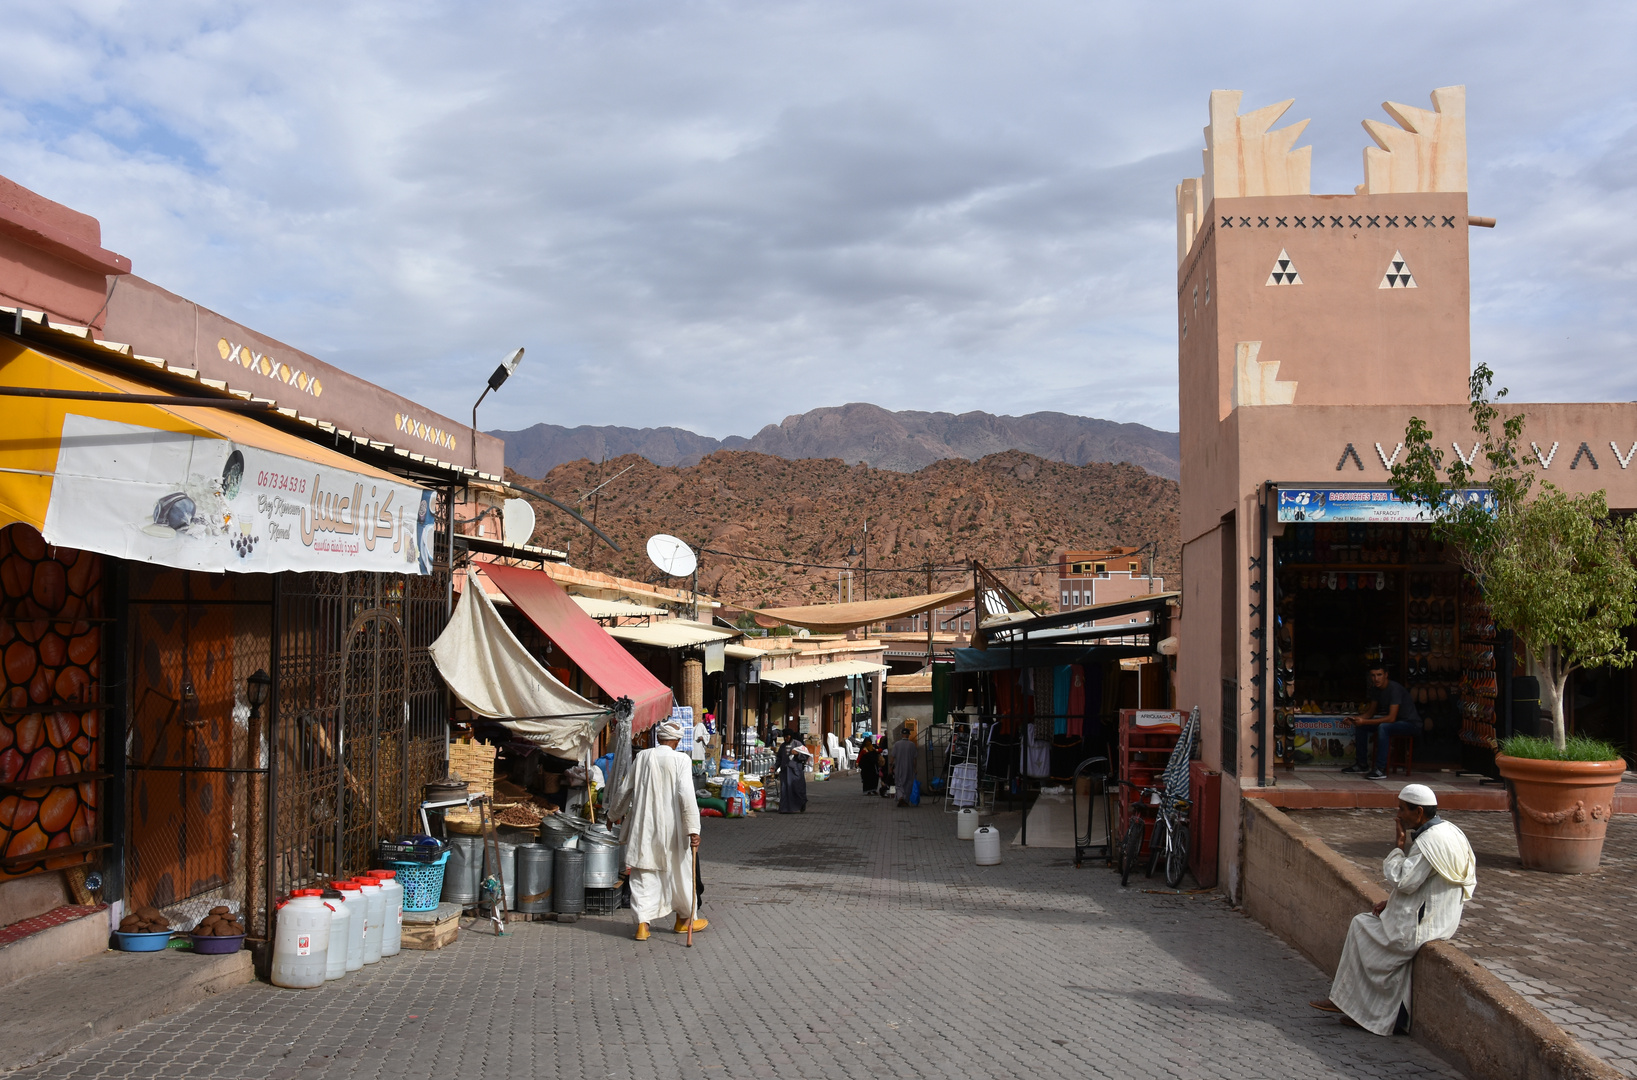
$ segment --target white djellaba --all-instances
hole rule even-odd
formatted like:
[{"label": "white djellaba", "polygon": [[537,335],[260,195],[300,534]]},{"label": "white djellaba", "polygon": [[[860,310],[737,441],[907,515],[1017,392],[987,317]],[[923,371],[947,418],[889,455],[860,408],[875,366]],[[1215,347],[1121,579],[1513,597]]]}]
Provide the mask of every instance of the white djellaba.
[{"label": "white djellaba", "polygon": [[[610,802],[609,819],[622,821],[621,838],[625,846],[634,921],[652,924],[673,911],[679,920],[694,917],[694,871],[689,836],[700,832],[700,817],[692,780],[692,763],[688,755],[662,744],[637,753]],[[667,720],[658,734],[661,739],[680,737],[680,728],[668,731],[675,723]]]},{"label": "white djellaba", "polygon": [[[1436,818],[1416,831],[1407,851],[1396,848],[1385,858],[1382,870],[1391,891],[1382,914],[1363,913],[1353,918],[1329,996],[1332,1003],[1366,1030],[1385,1036],[1392,1034],[1401,1006],[1409,1010],[1413,957],[1425,942],[1452,938],[1457,930],[1465,902],[1473,896],[1476,882],[1474,853],[1462,830],[1444,819]],[[1426,785],[1412,784],[1402,789],[1400,801],[1435,809],[1436,797]]]}]

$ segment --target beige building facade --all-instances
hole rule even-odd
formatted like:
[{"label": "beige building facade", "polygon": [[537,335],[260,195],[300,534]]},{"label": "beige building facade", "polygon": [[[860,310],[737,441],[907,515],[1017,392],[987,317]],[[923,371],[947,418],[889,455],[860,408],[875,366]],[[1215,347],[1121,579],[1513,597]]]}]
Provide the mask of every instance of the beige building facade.
[{"label": "beige building facade", "polygon": [[[1241,113],[1239,91],[1212,92],[1201,174],[1176,188],[1178,239],[1177,295],[1184,589],[1176,686],[1178,707],[1202,707],[1204,763],[1222,773],[1219,878],[1237,894],[1242,795],[1279,782],[1275,745],[1276,679],[1273,642],[1280,629],[1270,610],[1277,539],[1291,526],[1278,520],[1281,490],[1385,490],[1411,415],[1428,422],[1447,455],[1473,453],[1466,403],[1471,357],[1469,247],[1488,220],[1471,216],[1466,193],[1465,89],[1435,89],[1429,109],[1386,103],[1390,121],[1365,120],[1364,180],[1352,194],[1313,194],[1309,189],[1309,148],[1294,147],[1306,121],[1275,128],[1291,101]],[[1537,447],[1547,480],[1570,491],[1606,490],[1611,507],[1637,508],[1637,403],[1518,405],[1528,416],[1524,439]],[[1429,701],[1443,701],[1419,645],[1424,632],[1410,625],[1395,652],[1429,679]],[[1402,576],[1412,598],[1418,570],[1389,563],[1368,584],[1378,590]],[[1343,573],[1342,585],[1364,589],[1365,575]]]}]

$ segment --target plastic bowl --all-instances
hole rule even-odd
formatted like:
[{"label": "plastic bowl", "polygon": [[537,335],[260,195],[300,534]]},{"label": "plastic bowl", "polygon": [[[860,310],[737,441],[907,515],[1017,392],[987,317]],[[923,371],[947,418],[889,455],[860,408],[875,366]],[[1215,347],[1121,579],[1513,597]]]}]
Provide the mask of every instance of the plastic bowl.
[{"label": "plastic bowl", "polygon": [[246,934],[222,937],[211,935],[200,935],[194,934],[192,938],[194,952],[202,954],[225,954],[237,952],[242,948]]},{"label": "plastic bowl", "polygon": [[148,933],[133,933],[114,931],[119,951],[140,952],[164,951],[171,936],[171,931]]}]

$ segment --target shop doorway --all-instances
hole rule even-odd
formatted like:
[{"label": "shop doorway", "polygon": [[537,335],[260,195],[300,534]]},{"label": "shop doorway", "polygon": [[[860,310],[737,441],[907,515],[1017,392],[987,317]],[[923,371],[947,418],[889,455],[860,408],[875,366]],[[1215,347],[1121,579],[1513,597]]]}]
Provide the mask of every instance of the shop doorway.
[{"label": "shop doorway", "polygon": [[266,770],[252,750],[249,697],[250,677],[271,667],[271,596],[265,579],[204,574],[138,565],[132,567],[129,610],[128,795],[124,898],[129,906],[165,907],[198,897],[217,897],[247,904],[251,899],[251,865],[257,854],[246,844],[262,820],[253,797]]},{"label": "shop doorway", "polygon": [[1276,752],[1279,765],[1352,765],[1355,729],[1342,718],[1357,714],[1370,700],[1367,671],[1374,664],[1384,665],[1390,679],[1406,687],[1425,726],[1412,748],[1415,765],[1453,765],[1488,772],[1502,718],[1496,704],[1504,699],[1496,672],[1507,668],[1507,645],[1475,586],[1432,538],[1430,526],[1398,523],[1289,523],[1275,539],[1274,658]]}]

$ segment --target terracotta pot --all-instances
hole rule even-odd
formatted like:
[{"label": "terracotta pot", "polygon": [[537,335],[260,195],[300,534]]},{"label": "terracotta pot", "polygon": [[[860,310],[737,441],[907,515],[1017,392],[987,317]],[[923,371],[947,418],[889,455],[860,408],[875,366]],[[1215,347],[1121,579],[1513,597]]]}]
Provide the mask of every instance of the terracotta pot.
[{"label": "terracotta pot", "polygon": [[1509,801],[1523,867],[1557,873],[1576,874],[1592,872],[1598,867],[1608,822],[1613,814],[1614,793],[1627,767],[1624,759],[1602,762],[1571,762],[1519,758],[1496,754],[1496,765],[1508,785]]}]

